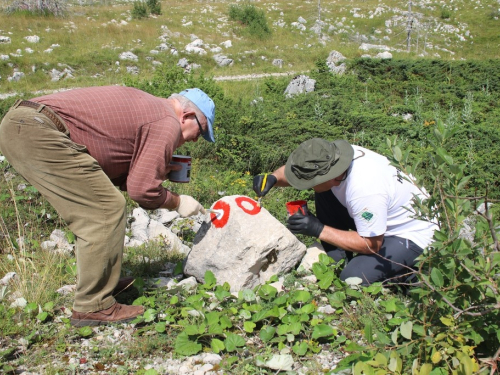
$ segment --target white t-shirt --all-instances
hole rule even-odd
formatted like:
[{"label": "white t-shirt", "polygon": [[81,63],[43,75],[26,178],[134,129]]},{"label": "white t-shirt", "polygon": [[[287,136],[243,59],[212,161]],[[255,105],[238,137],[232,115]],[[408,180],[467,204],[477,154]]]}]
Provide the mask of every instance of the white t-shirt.
[{"label": "white t-shirt", "polygon": [[358,233],[365,237],[372,237],[381,235],[401,237],[412,241],[423,249],[431,243],[434,230],[438,229],[436,224],[412,218],[412,213],[403,207],[411,209],[414,194],[424,199],[425,195],[414,185],[403,178],[404,174],[390,164],[387,158],[370,150],[354,145],[354,159],[349,168],[347,178],[339,185],[331,189],[341,204],[347,208],[350,216],[354,219]]}]

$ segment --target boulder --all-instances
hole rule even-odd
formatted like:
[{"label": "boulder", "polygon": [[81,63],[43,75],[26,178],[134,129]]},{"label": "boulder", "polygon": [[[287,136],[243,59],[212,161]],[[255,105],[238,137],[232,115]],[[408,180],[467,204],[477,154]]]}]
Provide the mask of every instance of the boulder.
[{"label": "boulder", "polygon": [[292,80],[287,87],[284,94],[288,97],[295,95],[304,93],[313,92],[315,88],[316,80],[312,79],[305,75],[299,75],[292,79]]},{"label": "boulder", "polygon": [[346,57],[342,54],[340,52],[333,50],[335,51],[331,51],[326,61],[326,63],[330,71],[331,72],[335,74],[342,75],[340,74],[346,73],[345,72],[347,68],[345,63]]},{"label": "boulder", "polygon": [[194,239],[194,244],[185,261],[184,268],[184,274],[196,277],[197,281],[204,282],[205,271],[210,270],[214,274],[219,284],[226,282],[230,284],[232,292],[254,287],[267,281],[272,276],[279,273],[291,271],[302,258],[305,253],[306,247],[280,222],[275,218],[263,207],[259,207],[256,201],[248,197],[236,195],[225,197],[216,202],[212,207],[218,213],[212,213],[201,226]]}]

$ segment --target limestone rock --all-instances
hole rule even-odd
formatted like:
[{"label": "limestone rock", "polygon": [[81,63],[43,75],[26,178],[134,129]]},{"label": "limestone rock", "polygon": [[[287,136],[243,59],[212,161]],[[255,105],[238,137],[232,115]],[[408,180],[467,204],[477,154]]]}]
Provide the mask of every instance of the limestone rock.
[{"label": "limestone rock", "polygon": [[195,238],[193,247],[184,264],[184,273],[195,277],[199,282],[204,282],[204,275],[207,270],[212,271],[220,284],[227,282],[231,285],[231,291],[237,291],[247,288],[252,288],[268,280],[273,275],[290,270],[298,263],[305,253],[305,246],[281,223],[276,219],[264,208],[258,207],[257,202],[249,197],[235,195],[222,198],[213,205],[213,209],[222,210],[222,215],[212,213],[202,225]]},{"label": "limestone rock", "polygon": [[314,242],[309,248],[307,248],[305,256],[303,258],[299,267],[301,266],[306,270],[311,270],[312,268],[313,263],[315,263],[319,261],[319,256],[321,253],[326,254],[325,250],[324,250],[322,245],[318,242]]},{"label": "limestone rock", "polygon": [[335,51],[331,51],[326,61],[326,63],[330,71],[331,72],[340,75],[346,72],[346,65],[344,61],[346,60],[346,57],[339,52],[334,50]]},{"label": "limestone rock", "polygon": [[313,92],[315,88],[316,80],[312,79],[305,75],[299,75],[292,79],[292,80],[287,87],[284,94],[288,97],[295,95],[304,93]]}]

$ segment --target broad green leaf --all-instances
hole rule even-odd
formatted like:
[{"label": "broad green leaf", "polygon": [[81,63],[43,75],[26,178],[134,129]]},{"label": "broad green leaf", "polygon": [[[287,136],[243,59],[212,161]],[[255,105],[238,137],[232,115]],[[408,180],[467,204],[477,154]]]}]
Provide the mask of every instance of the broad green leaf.
[{"label": "broad green leaf", "polygon": [[211,347],[214,353],[218,354],[219,353],[223,350],[225,349],[224,343],[220,340],[216,338],[213,338],[211,341]]},{"label": "broad green leaf", "polygon": [[245,343],[246,343],[244,338],[236,334],[232,333],[227,333],[227,337],[224,341],[224,345],[225,345],[227,351],[230,352],[235,351],[237,347],[241,347],[245,345]]},{"label": "broad green leaf", "polygon": [[325,324],[318,324],[313,328],[313,332],[311,338],[316,339],[323,337],[329,337],[336,334],[336,330],[330,326]]},{"label": "broad green leaf", "polygon": [[156,318],[156,310],[154,309],[147,309],[143,316],[145,322],[151,322],[155,320]]},{"label": "broad green leaf", "polygon": [[420,370],[419,375],[429,375],[431,373],[432,369],[432,365],[428,363],[424,363],[421,367]]},{"label": "broad green leaf", "polygon": [[381,353],[377,353],[374,358],[374,359],[379,365],[380,366],[384,367],[387,366],[388,361],[386,357],[382,354]]},{"label": "broad green leaf", "polygon": [[231,293],[218,286],[215,291],[214,294],[216,298],[220,301],[222,301],[226,298],[231,296]]},{"label": "broad green leaf", "polygon": [[444,325],[449,327],[453,325],[454,323],[454,321],[452,317],[447,316],[444,316],[440,317],[440,320]]},{"label": "broad green leaf", "polygon": [[256,324],[250,321],[245,321],[244,324],[244,330],[249,333],[252,333],[254,329],[256,326]]},{"label": "broad green leaf", "polygon": [[398,345],[397,338],[398,340],[398,335],[399,327],[397,327],[393,332],[391,335],[391,339],[394,344],[397,345]]},{"label": "broad green leaf", "polygon": [[289,324],[280,324],[277,329],[277,334],[280,335],[284,335],[289,332],[291,327],[290,326]]},{"label": "broad green leaf", "polygon": [[170,304],[173,305],[177,304],[179,301],[179,297],[177,295],[173,295],[175,296],[172,296],[170,300]]},{"label": "broad green leaf", "polygon": [[434,285],[438,287],[442,287],[444,285],[444,281],[443,276],[441,272],[438,268],[433,268],[431,271],[431,279]]},{"label": "broad green leaf", "polygon": [[436,364],[440,362],[442,358],[442,356],[440,352],[438,351],[436,351],[432,354],[431,359],[432,363]]},{"label": "broad green leaf", "polygon": [[69,231],[68,231],[64,233],[67,240],[70,244],[74,244],[76,241],[76,237],[73,232]]},{"label": "broad green leaf", "polygon": [[223,329],[231,328],[233,325],[231,321],[227,316],[224,315],[220,317],[220,323]]},{"label": "broad green leaf", "polygon": [[292,301],[295,302],[300,302],[304,303],[308,302],[311,298],[311,294],[307,291],[303,290],[297,290],[291,293]]},{"label": "broad green leaf", "polygon": [[273,357],[265,363],[265,366],[274,370],[285,371],[292,371],[292,367],[294,363],[294,361],[291,355],[273,355]]},{"label": "broad green leaf", "polygon": [[409,321],[401,323],[400,328],[401,335],[405,338],[409,340],[411,340],[412,335],[413,323],[412,321]]},{"label": "broad green leaf", "polygon": [[166,323],[164,322],[160,322],[156,324],[155,325],[155,331],[159,333],[161,333],[165,332],[166,328]]},{"label": "broad green leaf", "polygon": [[252,316],[252,320],[253,322],[257,322],[268,317],[268,310],[263,310],[256,313]]},{"label": "broad green leaf", "polygon": [[396,161],[400,162],[402,159],[402,152],[398,145],[393,148],[393,155]]},{"label": "broad green leaf", "polygon": [[47,314],[49,313],[44,311],[40,313],[39,313],[36,318],[40,321],[43,322],[47,319],[49,314]]},{"label": "broad green leaf", "polygon": [[207,324],[210,325],[219,323],[220,317],[220,313],[215,311],[210,311],[212,312],[206,313],[205,318]]},{"label": "broad green leaf", "polygon": [[264,284],[259,288],[258,293],[259,296],[265,299],[272,299],[276,296],[277,292],[278,292],[276,288],[270,285],[266,284]]},{"label": "broad green leaf", "polygon": [[392,351],[390,355],[389,363],[388,367],[391,371],[395,372],[400,373],[402,368],[402,360],[398,353],[394,351]]},{"label": "broad green leaf", "polygon": [[330,272],[323,274],[323,276],[317,283],[318,286],[323,290],[328,289],[331,285],[333,281],[334,277],[334,273],[333,272]]},{"label": "broad green leaf", "polygon": [[296,310],[295,313],[300,314],[309,314],[313,313],[316,309],[316,307],[314,304],[310,303],[303,306],[302,307],[302,308]]},{"label": "broad green leaf", "polygon": [[78,334],[82,337],[87,337],[93,334],[93,330],[88,326],[83,326],[85,327],[81,327],[78,331]]},{"label": "broad green leaf", "polygon": [[158,372],[154,369],[149,369],[145,371],[144,374],[145,375],[158,375]]},{"label": "broad green leaf", "polygon": [[320,263],[323,265],[327,266],[331,264],[333,261],[333,259],[331,257],[324,253],[320,253],[318,258]]},{"label": "broad green leaf", "polygon": [[323,264],[317,262],[312,264],[312,270],[316,277],[320,280],[323,276],[328,270],[328,268]]},{"label": "broad green leaf", "polygon": [[251,312],[245,309],[241,309],[239,312],[239,314],[243,319],[247,320],[251,318],[252,316]]},{"label": "broad green leaf", "polygon": [[295,335],[299,335],[299,334],[303,327],[301,323],[297,322],[294,322],[290,324],[290,328],[289,332],[290,332]]},{"label": "broad green leaf", "polygon": [[204,277],[205,285],[207,288],[211,288],[215,285],[217,281],[215,276],[212,271],[208,270],[205,273]]},{"label": "broad green leaf", "polygon": [[260,330],[259,337],[263,340],[261,341],[267,342],[271,340],[274,336],[276,332],[276,328],[275,328],[271,326],[265,326]]},{"label": "broad green leaf", "polygon": [[197,325],[187,325],[186,327],[185,325],[185,330],[184,332],[188,335],[198,335],[199,333],[200,327]]},{"label": "broad green leaf", "polygon": [[240,299],[243,299],[248,302],[252,302],[252,301],[256,300],[256,296],[254,291],[249,289],[243,289],[245,290],[240,290],[238,294]]},{"label": "broad green leaf", "polygon": [[292,348],[293,352],[298,355],[301,356],[305,355],[306,354],[309,347],[309,345],[304,341],[303,341],[299,343],[297,342]]},{"label": "broad green leaf", "polygon": [[176,338],[174,347],[177,354],[189,356],[196,354],[202,350],[202,345],[190,339],[186,332],[181,332]]},{"label": "broad green leaf", "polygon": [[211,324],[213,325],[209,325],[208,330],[208,334],[213,335],[219,335],[223,334],[224,331],[221,325],[219,324]]},{"label": "broad green leaf", "polygon": [[463,372],[463,374],[472,374],[474,373],[473,368],[473,363],[470,357],[467,355],[461,352],[457,351],[456,355],[460,362],[461,366],[460,366]]}]

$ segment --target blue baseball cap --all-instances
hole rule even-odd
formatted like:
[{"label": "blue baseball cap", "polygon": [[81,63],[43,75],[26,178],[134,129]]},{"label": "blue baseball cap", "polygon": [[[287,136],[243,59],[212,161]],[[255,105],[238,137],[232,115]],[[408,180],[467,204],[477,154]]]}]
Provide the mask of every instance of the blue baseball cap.
[{"label": "blue baseball cap", "polygon": [[215,105],[213,101],[206,93],[201,90],[197,88],[193,88],[187,89],[178,94],[184,96],[194,103],[205,116],[207,120],[208,126],[208,131],[203,134],[203,138],[210,142],[215,142],[213,130],[213,124],[215,117]]}]

